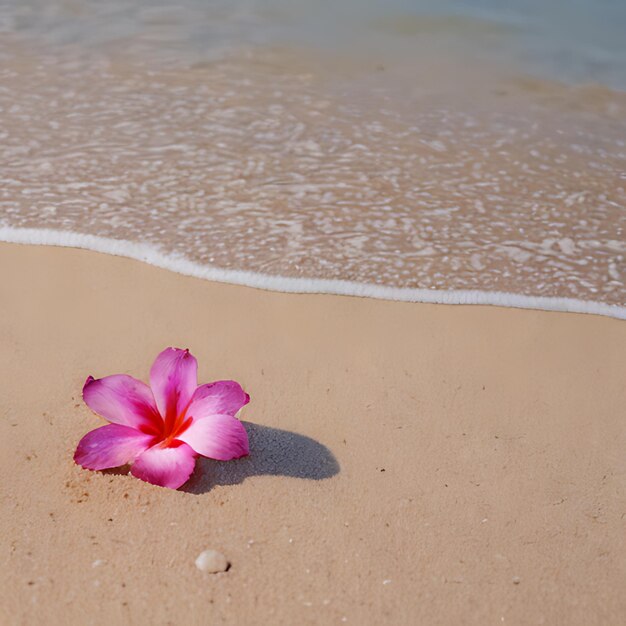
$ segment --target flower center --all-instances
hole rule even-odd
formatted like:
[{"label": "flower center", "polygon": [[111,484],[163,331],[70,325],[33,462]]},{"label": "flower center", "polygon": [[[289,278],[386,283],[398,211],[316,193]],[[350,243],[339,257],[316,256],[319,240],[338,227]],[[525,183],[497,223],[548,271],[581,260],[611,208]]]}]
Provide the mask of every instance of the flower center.
[{"label": "flower center", "polygon": [[164,419],[163,430],[161,434],[162,439],[161,444],[162,447],[170,447],[173,441],[187,429],[193,420],[191,416],[187,418],[186,413],[186,408],[183,412],[171,419]]}]

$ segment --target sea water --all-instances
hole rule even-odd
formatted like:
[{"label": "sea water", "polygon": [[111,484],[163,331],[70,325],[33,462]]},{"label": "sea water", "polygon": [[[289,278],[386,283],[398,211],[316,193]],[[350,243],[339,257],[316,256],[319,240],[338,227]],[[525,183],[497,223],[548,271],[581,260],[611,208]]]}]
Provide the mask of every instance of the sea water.
[{"label": "sea water", "polygon": [[610,0],[557,2],[419,0],[307,2],[299,0],[159,1],[0,1],[0,240],[74,246],[132,257],[199,277],[286,291],[339,293],[415,301],[494,304],[599,313],[626,318],[626,37],[626,3]]}]

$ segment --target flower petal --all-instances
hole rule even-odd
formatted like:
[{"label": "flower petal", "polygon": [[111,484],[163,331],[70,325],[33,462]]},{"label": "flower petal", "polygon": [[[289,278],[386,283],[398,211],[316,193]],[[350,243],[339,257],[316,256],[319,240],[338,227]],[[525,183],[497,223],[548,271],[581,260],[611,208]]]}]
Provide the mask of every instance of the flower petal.
[{"label": "flower petal", "polygon": [[83,388],[83,397],[86,404],[96,413],[113,423],[132,427],[138,429],[145,427],[149,429],[150,425],[160,421],[152,392],[146,384],[127,375],[114,375],[95,380],[92,376],[87,379]]},{"label": "flower petal", "polygon": [[158,355],[150,371],[150,384],[152,388],[158,409],[165,420],[174,420],[187,406],[197,386],[197,361],[189,351],[175,348],[167,348]]},{"label": "flower petal", "polygon": [[99,470],[121,466],[131,462],[140,454],[149,448],[155,438],[151,435],[141,432],[133,428],[117,424],[109,424],[89,432],[80,440],[74,455],[75,462],[86,469]]},{"label": "flower petal", "polygon": [[185,443],[175,441],[171,447],[164,447],[160,444],[153,446],[138,456],[131,468],[131,472],[135,477],[155,485],[176,489],[185,483],[193,472],[195,465],[196,453]]},{"label": "flower petal", "polygon": [[232,415],[218,414],[194,419],[191,425],[177,438],[188,444],[198,453],[206,457],[223,461],[239,458],[249,454],[249,445],[247,433],[242,423]]},{"label": "flower petal", "polygon": [[213,414],[223,414],[235,416],[240,409],[249,402],[250,397],[237,382],[230,380],[224,380],[198,386],[194,393],[187,414],[195,418],[201,418]]}]

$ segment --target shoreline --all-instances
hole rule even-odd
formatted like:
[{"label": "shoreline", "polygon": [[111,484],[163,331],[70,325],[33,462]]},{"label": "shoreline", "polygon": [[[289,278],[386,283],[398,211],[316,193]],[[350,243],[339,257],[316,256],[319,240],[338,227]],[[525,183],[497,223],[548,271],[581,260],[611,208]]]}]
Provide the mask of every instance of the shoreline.
[{"label": "shoreline", "polygon": [[[623,364],[626,351],[626,326],[614,318],[495,307],[430,305],[348,297],[278,293],[186,277],[136,261],[89,251],[2,243],[0,247],[0,338],[0,375],[5,382],[0,399],[0,471],[3,477],[1,533],[5,543],[0,570],[0,616],[17,623],[223,623],[379,624],[538,623],[597,624],[620,623],[626,614],[624,548],[626,477]],[[100,423],[79,398],[84,377],[124,372],[145,380],[154,355],[168,345],[190,348],[200,361],[199,382],[229,378],[240,381],[253,399],[240,415],[251,435],[251,457],[226,463],[202,462],[183,491],[161,489],[116,472],[89,472],[74,465],[71,455],[80,437]],[[218,576],[199,572],[193,562],[205,548],[223,551],[232,567]]]},{"label": "shoreline", "polygon": [[461,305],[483,305],[555,312],[579,313],[604,316],[619,319],[626,319],[626,307],[597,301],[582,300],[574,298],[535,296],[495,291],[469,290],[438,290],[418,288],[405,288],[333,279],[301,278],[261,274],[249,271],[224,269],[199,264],[185,258],[163,253],[155,246],[82,233],[41,228],[19,228],[0,226],[0,243],[28,245],[39,245],[86,250],[131,259],[186,276],[221,283],[283,293],[354,296],[381,300],[414,303]]}]

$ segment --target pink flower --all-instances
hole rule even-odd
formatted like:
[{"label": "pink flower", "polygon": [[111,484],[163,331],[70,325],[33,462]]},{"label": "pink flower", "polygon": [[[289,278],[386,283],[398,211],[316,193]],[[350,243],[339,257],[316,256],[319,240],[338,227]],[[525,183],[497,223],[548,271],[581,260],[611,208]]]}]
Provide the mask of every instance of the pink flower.
[{"label": "pink flower", "polygon": [[220,381],[197,386],[197,361],[188,350],[168,348],[158,355],[150,371],[150,386],[127,375],[114,375],[95,380],[91,375],[86,381],[83,390],[84,401],[92,410],[111,423],[86,434],[79,443],[74,456],[74,461],[85,469],[100,470],[132,463],[131,472],[135,477],[153,484],[176,489],[185,483],[193,472],[197,455],[224,461],[239,458],[249,454],[248,438],[244,426],[234,415],[250,400],[248,395],[235,381]]}]

